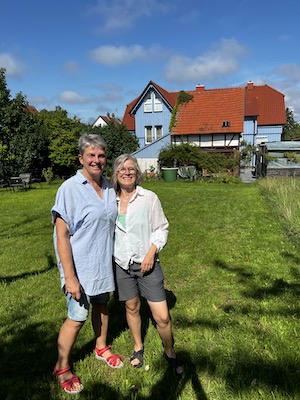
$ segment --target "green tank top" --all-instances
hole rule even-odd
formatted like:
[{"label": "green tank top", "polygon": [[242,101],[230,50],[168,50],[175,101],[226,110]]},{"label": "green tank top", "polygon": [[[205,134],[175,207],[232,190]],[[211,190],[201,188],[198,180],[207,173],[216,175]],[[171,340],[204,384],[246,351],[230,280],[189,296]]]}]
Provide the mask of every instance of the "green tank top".
[{"label": "green tank top", "polygon": [[126,214],[119,214],[118,219],[119,223],[123,226],[124,229],[126,229]]}]

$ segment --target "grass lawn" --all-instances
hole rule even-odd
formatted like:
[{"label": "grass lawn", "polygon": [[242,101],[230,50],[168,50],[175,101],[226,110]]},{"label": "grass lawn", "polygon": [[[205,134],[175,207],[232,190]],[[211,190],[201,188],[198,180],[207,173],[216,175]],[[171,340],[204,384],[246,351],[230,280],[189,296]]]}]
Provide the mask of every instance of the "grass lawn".
[{"label": "grass lawn", "polygon": [[[273,400],[300,399],[300,343],[299,308],[300,246],[287,232],[285,224],[257,183],[245,184],[226,184],[179,180],[170,184],[162,181],[146,182],[143,186],[157,192],[170,223],[169,241],[160,258],[165,275],[165,281],[172,320],[176,351],[185,365],[185,373],[181,379],[172,374],[162,356],[161,342],[149,316],[147,306],[143,303],[143,331],[145,335],[145,361],[143,369],[135,370],[129,364],[133,343],[125,321],[123,306],[111,297],[109,340],[113,347],[125,360],[125,368],[115,371],[95,359],[93,352],[93,335],[90,320],[83,327],[72,355],[73,370],[81,379],[85,390],[72,398],[88,400],[166,399],[199,400]],[[61,291],[52,240],[53,229],[50,214],[59,182],[49,185],[43,184],[35,185],[31,190],[10,192],[5,189],[0,190],[0,212],[2,217],[0,227],[0,379],[0,400],[57,400],[70,398],[50,376],[56,360],[56,341],[58,331],[66,316],[65,301]]]}]

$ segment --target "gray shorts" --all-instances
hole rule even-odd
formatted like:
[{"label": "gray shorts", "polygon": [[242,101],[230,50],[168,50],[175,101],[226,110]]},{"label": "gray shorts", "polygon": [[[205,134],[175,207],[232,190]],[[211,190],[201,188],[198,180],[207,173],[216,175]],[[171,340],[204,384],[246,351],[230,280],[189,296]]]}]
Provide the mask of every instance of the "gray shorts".
[{"label": "gray shorts", "polygon": [[153,302],[160,302],[166,300],[166,295],[164,285],[164,276],[159,261],[156,261],[153,269],[145,273],[140,272],[140,263],[134,263],[129,265],[129,270],[125,270],[116,264],[115,267],[115,272],[117,291],[118,297],[120,301],[126,301],[132,299],[140,294],[143,297],[147,300]]}]

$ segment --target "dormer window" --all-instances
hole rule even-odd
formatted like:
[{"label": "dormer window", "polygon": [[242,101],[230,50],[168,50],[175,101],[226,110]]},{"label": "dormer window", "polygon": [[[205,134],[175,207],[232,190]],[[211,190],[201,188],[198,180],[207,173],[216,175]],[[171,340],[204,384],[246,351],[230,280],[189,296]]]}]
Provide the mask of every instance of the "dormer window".
[{"label": "dormer window", "polygon": [[230,127],[230,121],[223,121],[222,123],[222,127]]}]

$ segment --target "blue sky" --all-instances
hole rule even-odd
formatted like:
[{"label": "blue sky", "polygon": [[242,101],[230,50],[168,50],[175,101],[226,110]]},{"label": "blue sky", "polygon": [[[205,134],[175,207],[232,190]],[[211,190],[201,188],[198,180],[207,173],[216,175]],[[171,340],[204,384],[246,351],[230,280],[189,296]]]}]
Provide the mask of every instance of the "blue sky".
[{"label": "blue sky", "polygon": [[7,84],[13,98],[18,91],[23,93],[29,102],[39,110],[45,108],[52,111],[57,105],[68,111],[70,117],[76,116],[84,122],[92,122],[100,115],[112,112],[122,118],[127,104],[141,93],[150,80],[170,91],[193,90],[198,83],[210,88],[244,86],[249,81],[253,81],[255,85],[268,84],[285,95],[286,107],[292,108],[296,120],[300,123],[300,53],[298,49],[300,38],[299,20],[300,3],[293,0],[281,2],[270,0],[56,0],[49,1],[29,0],[22,2],[15,0],[5,0],[1,6],[0,21],[0,67],[5,67]]}]

